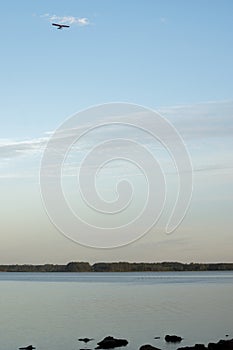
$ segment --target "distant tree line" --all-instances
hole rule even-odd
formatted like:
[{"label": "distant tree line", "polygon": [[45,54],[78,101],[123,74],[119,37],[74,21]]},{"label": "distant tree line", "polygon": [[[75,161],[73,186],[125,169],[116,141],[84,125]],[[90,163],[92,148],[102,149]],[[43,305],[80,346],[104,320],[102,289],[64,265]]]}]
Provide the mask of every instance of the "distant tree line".
[{"label": "distant tree line", "polygon": [[0,265],[0,272],[141,272],[145,271],[150,272],[181,271],[227,271],[233,270],[233,263],[188,263],[170,262],[148,263],[111,262],[111,263],[102,262],[91,265],[87,262],[70,262],[65,265],[52,264],[36,265],[23,264],[25,265]]}]

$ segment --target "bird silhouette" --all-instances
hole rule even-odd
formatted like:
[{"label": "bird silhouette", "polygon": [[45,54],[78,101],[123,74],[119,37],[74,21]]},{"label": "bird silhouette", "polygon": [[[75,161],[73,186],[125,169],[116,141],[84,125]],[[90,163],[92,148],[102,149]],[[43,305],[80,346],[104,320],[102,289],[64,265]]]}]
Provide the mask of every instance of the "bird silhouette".
[{"label": "bird silhouette", "polygon": [[52,25],[57,27],[57,29],[69,28],[71,26],[67,25],[54,23],[52,23]]}]

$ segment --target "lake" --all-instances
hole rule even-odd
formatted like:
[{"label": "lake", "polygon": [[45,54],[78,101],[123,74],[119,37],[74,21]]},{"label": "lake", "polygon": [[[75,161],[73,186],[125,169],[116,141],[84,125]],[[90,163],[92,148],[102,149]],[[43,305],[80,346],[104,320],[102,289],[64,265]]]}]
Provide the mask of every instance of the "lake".
[{"label": "lake", "polygon": [[[107,335],[129,339],[129,344],[125,349],[136,350],[143,344],[150,344],[165,349],[173,350],[181,346],[225,339],[226,334],[233,339],[233,272],[178,272],[156,273],[141,273],[136,273],[0,273],[0,336],[1,350],[14,350],[21,346],[32,344],[36,346],[38,350],[77,350],[85,348],[84,344],[77,341],[78,337],[88,337],[96,339],[85,347],[93,350],[97,342]],[[180,345],[166,344],[163,339],[166,334],[176,334],[185,338]],[[161,336],[160,340],[154,340],[155,336]]]}]

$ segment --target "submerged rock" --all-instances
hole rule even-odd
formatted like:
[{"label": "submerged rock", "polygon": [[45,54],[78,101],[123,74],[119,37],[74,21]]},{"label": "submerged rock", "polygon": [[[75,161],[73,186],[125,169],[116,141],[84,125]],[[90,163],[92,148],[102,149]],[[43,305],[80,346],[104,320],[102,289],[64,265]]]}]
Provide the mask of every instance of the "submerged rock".
[{"label": "submerged rock", "polygon": [[111,336],[107,336],[101,341],[97,343],[98,346],[94,349],[109,349],[117,347],[122,347],[127,345],[128,343],[129,342],[125,339],[118,339]]},{"label": "submerged rock", "polygon": [[182,347],[177,349],[178,350],[233,350],[233,339],[229,340],[221,340],[217,343],[209,343],[207,347],[206,347],[202,344],[196,344],[193,346]]},{"label": "submerged rock", "polygon": [[29,345],[25,347],[21,347],[18,349],[23,350],[32,350],[37,348],[33,347],[35,346]]},{"label": "submerged rock", "polygon": [[90,341],[95,340],[93,338],[89,338],[85,337],[87,338],[80,338],[77,340],[84,342],[84,343],[88,343]]},{"label": "submerged rock", "polygon": [[142,345],[139,350],[162,350],[149,344],[144,344],[146,345]]},{"label": "submerged rock", "polygon": [[209,343],[208,346],[208,350],[233,350],[233,339],[229,340],[221,340],[217,343]]},{"label": "submerged rock", "polygon": [[195,344],[194,346],[188,347],[190,346],[178,348],[177,350],[207,350],[207,349],[204,344]]},{"label": "submerged rock", "polygon": [[166,335],[165,337],[165,341],[168,342],[172,342],[176,343],[177,342],[181,342],[183,338],[179,336],[173,335]]}]

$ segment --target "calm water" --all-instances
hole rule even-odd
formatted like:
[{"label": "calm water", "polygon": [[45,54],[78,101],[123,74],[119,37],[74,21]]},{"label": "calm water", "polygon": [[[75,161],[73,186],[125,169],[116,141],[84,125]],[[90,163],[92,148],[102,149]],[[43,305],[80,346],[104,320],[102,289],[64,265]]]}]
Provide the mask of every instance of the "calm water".
[{"label": "calm water", "polygon": [[96,274],[30,273],[0,273],[0,348],[4,350],[13,350],[25,345],[34,344],[38,350],[78,350],[85,347],[76,340],[80,337],[96,338],[86,348],[93,349],[97,341],[107,335],[111,335],[128,339],[130,343],[126,350],[138,349],[140,345],[147,343],[166,349],[174,350],[179,346],[166,345],[163,340],[154,340],[155,335],[162,337],[166,334],[176,334],[185,337],[182,346],[202,342],[216,341],[228,334],[233,338],[233,272],[213,272],[189,273],[106,273]]}]

